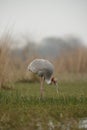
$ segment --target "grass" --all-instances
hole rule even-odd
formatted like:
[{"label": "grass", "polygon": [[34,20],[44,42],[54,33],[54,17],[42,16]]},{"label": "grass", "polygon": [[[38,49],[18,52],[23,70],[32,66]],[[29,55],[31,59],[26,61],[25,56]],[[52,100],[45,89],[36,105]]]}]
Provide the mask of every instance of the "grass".
[{"label": "grass", "polygon": [[39,83],[21,83],[23,82],[15,83],[14,85],[14,89],[10,90],[5,90],[1,89],[0,92],[0,130],[52,130],[50,129],[61,130],[66,129],[69,127],[70,130],[77,130],[78,128],[78,123],[81,117],[82,118],[87,117],[87,82],[80,81],[76,82],[62,82],[62,80],[59,84],[61,92],[57,95],[55,88],[53,85],[49,86],[45,84],[45,92],[44,99],[40,99],[40,92]]}]

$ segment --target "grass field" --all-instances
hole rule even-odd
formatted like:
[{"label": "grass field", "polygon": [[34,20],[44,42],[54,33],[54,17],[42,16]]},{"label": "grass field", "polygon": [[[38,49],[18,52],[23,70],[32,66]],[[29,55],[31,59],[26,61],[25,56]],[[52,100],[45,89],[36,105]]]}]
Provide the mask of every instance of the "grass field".
[{"label": "grass field", "polygon": [[50,86],[45,84],[45,92],[44,99],[40,99],[40,84],[36,82],[37,83],[27,83],[19,82],[14,84],[14,89],[10,89],[6,90],[2,89],[0,91],[0,130],[78,130],[78,124],[80,119],[87,117],[87,83],[86,81],[64,82],[60,81],[62,82],[59,82],[60,89],[60,93],[58,95],[54,86],[52,85]]}]

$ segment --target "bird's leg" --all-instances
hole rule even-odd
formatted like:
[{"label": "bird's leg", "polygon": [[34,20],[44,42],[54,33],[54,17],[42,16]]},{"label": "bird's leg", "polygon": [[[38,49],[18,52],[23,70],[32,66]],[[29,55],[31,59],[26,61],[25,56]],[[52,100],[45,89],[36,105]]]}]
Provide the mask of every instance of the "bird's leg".
[{"label": "bird's leg", "polygon": [[43,98],[44,94],[44,77],[41,77],[40,79],[41,85],[40,90],[41,94],[41,98]]}]

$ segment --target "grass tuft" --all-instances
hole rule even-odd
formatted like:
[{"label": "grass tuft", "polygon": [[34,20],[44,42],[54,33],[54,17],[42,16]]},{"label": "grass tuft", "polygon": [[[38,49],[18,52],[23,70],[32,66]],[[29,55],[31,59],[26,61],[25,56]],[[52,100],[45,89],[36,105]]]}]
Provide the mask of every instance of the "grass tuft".
[{"label": "grass tuft", "polygon": [[[30,129],[33,130],[43,128],[41,129],[49,130],[51,126],[50,125],[56,130],[62,130],[63,125],[67,130],[68,123],[69,125],[70,123],[70,129],[78,130],[78,125],[80,118],[87,117],[87,90],[87,83],[84,83],[82,84],[81,82],[71,83],[60,83],[61,85],[61,92],[58,96],[56,93],[54,86],[45,86],[45,94],[43,99],[40,98],[39,84],[37,83],[21,83],[21,82],[15,84],[15,88],[11,90],[12,89],[7,90],[1,89],[0,92],[0,129],[22,130],[26,129],[26,130]],[[77,92],[78,89],[78,94]]]}]

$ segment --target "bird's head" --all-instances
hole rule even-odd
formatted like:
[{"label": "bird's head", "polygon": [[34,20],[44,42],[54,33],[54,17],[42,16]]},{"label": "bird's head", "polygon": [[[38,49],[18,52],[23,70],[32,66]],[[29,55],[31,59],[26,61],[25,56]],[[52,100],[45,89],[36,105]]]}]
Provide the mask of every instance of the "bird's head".
[{"label": "bird's head", "polygon": [[57,95],[59,90],[58,83],[58,82],[56,78],[54,77],[51,78],[51,83],[53,83],[56,87]]},{"label": "bird's head", "polygon": [[57,83],[57,79],[54,77],[51,78],[51,83],[56,84]]}]

